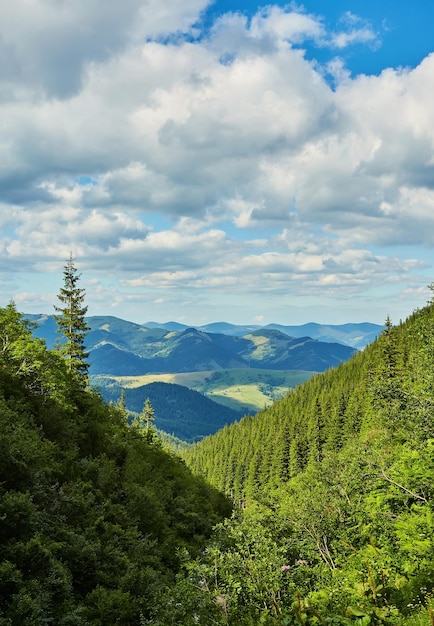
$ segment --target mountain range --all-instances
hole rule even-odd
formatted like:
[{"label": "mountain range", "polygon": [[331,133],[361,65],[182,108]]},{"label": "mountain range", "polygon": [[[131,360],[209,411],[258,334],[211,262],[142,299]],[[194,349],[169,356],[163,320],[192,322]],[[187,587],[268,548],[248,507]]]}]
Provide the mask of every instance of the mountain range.
[{"label": "mountain range", "polygon": [[[357,351],[353,344],[364,346],[382,328],[373,324],[348,324],[340,326],[328,326],[312,323],[297,327],[293,326],[270,325],[266,327],[239,326],[221,322],[197,328],[186,326],[175,322],[138,324],[110,316],[91,316],[86,319],[90,329],[86,338],[86,346],[89,352],[91,384],[97,386],[105,400],[116,402],[123,386],[126,391],[126,406],[131,411],[139,412],[147,397],[156,405],[157,427],[188,441],[203,437],[236,420],[246,413],[255,413],[299,381],[308,379],[314,372],[322,372],[347,360]],[[28,320],[35,323],[33,334],[44,339],[50,349],[59,339],[54,318],[48,315],[26,315]],[[189,373],[202,373],[201,380],[193,382],[187,380]],[[328,340],[321,340],[305,335],[306,332]],[[331,340],[338,336],[344,343]],[[286,377],[284,383],[281,375],[285,373]]]},{"label": "mountain range", "polygon": [[[139,375],[151,372],[186,372],[241,368],[245,367],[266,369],[323,371],[349,359],[356,349],[348,343],[364,344],[374,333],[380,333],[381,327],[373,325],[346,325],[335,328],[312,324],[298,327],[298,337],[288,335],[296,327],[268,327],[256,329],[222,323],[212,325],[213,332],[189,327],[173,330],[172,324],[157,326],[137,324],[109,316],[93,316],[86,319],[90,329],[85,343],[90,355],[90,375]],[[37,325],[34,334],[45,339],[49,347],[54,347],[56,340],[56,325],[53,316],[41,315],[26,316]],[[346,335],[347,346],[340,342],[322,341],[301,333],[308,328],[313,334],[331,339],[333,334]]]},{"label": "mountain range", "polygon": [[[284,325],[272,323],[265,326],[255,325],[236,325],[225,322],[217,322],[195,327],[199,330],[208,333],[215,333],[233,336],[242,336],[261,329],[273,329],[295,338],[309,337],[324,342],[333,343],[337,342],[358,349],[362,349],[377,338],[384,326],[367,322],[361,323],[349,323],[338,325],[329,325],[310,322],[302,325]],[[143,325],[148,328],[161,328],[172,331],[181,332],[190,327],[177,322],[160,323],[150,321]]]}]

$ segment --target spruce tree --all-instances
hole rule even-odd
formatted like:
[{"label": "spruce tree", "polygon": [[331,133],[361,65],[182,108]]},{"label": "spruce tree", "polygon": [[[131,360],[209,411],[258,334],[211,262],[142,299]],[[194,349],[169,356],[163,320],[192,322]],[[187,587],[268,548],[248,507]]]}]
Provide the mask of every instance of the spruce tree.
[{"label": "spruce tree", "polygon": [[87,382],[87,374],[89,366],[87,362],[88,355],[84,343],[89,327],[86,322],[85,317],[88,307],[84,306],[85,290],[78,286],[81,274],[77,273],[72,254],[64,267],[64,283],[58,295],[61,306],[53,306],[59,314],[54,316],[57,323],[58,329],[64,340],[59,343],[59,350],[66,360],[69,371],[77,376],[83,382]]},{"label": "spruce tree", "polygon": [[148,397],[145,401],[143,408],[140,414],[135,417],[132,424],[134,428],[139,429],[148,441],[148,442],[152,442],[157,441],[155,437],[156,433],[153,423],[155,420],[155,413],[149,398]]}]

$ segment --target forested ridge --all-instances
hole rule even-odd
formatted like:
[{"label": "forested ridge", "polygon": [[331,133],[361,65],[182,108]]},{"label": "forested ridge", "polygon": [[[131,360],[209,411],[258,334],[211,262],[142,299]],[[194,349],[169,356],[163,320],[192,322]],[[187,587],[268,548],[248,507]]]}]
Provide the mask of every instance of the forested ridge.
[{"label": "forested ridge", "polygon": [[5,626],[138,625],[148,619],[167,588],[172,587],[186,554],[194,557],[202,550],[213,525],[231,511],[229,500],[191,473],[180,459],[164,450],[152,431],[145,432],[128,425],[121,408],[105,404],[97,393],[88,390],[60,352],[48,351],[43,341],[33,338],[30,328],[11,303],[0,311],[0,535],[1,554],[0,575],[0,624]]},{"label": "forested ridge", "polygon": [[[434,306],[432,302],[395,327],[388,318],[382,337],[344,364],[314,377],[256,416],[246,417],[196,444],[183,454],[191,468],[233,499],[241,511],[221,526],[207,562],[201,565],[209,585],[223,598],[228,624],[434,624],[431,606],[434,589]],[[214,579],[210,575],[213,566],[218,573]]]},{"label": "forested ridge", "polygon": [[[130,413],[140,413],[145,399],[149,398],[155,410],[156,418],[156,425],[159,429],[188,442],[192,442],[220,429],[226,424],[241,418],[243,413],[218,404],[198,392],[181,385],[169,383],[154,382],[141,386],[124,389],[125,402]],[[101,377],[91,382],[98,389],[105,400],[109,402],[116,402],[120,397],[122,385],[115,380],[109,378]]]}]

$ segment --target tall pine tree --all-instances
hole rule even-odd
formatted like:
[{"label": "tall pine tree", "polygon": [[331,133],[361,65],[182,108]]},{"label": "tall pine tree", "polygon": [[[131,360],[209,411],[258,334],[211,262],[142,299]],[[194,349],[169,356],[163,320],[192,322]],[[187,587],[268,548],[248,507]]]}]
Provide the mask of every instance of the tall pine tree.
[{"label": "tall pine tree", "polygon": [[88,306],[84,306],[85,290],[78,286],[81,274],[78,275],[71,252],[69,259],[64,267],[64,283],[58,295],[61,306],[53,306],[58,313],[55,317],[59,332],[63,338],[59,345],[60,352],[66,360],[70,372],[76,375],[80,381],[86,383],[89,365],[87,361],[88,355],[84,343],[89,327],[86,322],[85,317]]}]

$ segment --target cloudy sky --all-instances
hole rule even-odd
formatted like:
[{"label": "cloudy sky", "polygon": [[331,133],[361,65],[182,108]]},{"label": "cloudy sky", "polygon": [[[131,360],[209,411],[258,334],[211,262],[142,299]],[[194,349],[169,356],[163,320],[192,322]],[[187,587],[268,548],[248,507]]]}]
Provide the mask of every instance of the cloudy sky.
[{"label": "cloudy sky", "polygon": [[110,314],[137,322],[177,320],[191,325],[223,320],[235,323],[383,322],[388,313],[396,323],[429,299],[427,285],[434,280],[434,49],[432,0],[410,3],[397,0],[336,0],[262,5],[250,0],[73,0],[0,0],[0,305],[14,299],[20,311],[53,313],[65,261],[72,251],[86,294],[90,315]]}]

